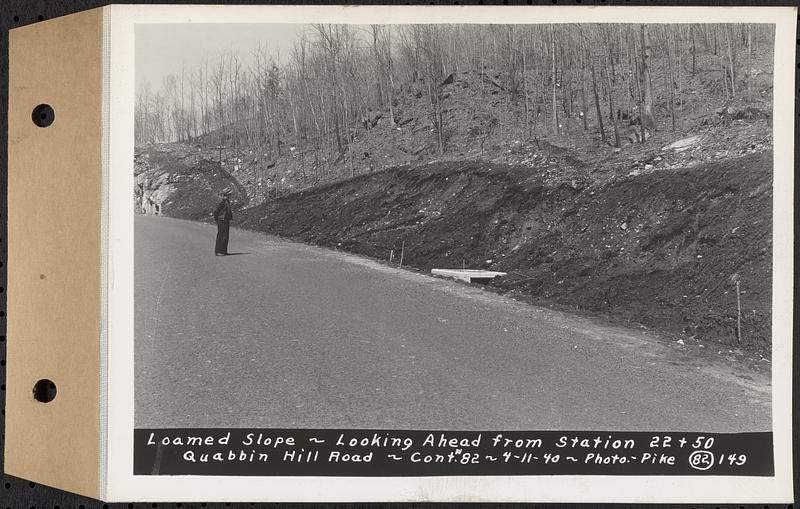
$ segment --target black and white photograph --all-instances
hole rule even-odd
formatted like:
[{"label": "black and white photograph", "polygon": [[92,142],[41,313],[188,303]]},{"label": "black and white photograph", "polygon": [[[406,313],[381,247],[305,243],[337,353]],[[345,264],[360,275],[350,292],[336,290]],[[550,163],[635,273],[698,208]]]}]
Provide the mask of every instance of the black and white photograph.
[{"label": "black and white photograph", "polygon": [[[611,432],[693,433],[695,449],[707,434],[763,434],[771,443],[773,427],[774,182],[775,24],[694,22],[434,23],[141,23],[135,25],[135,107],[133,111],[134,425],[148,445],[183,445],[185,430],[352,430],[352,445],[409,445],[429,438],[400,438],[393,430],[548,432],[583,430],[582,436],[554,435],[555,447],[626,448]],[[688,460],[695,473],[728,461],[730,469],[745,464],[745,456],[710,454],[710,467]],[[422,452],[414,462],[449,463],[454,458]],[[157,475],[161,452],[151,452],[143,469]],[[771,447],[755,446],[770,453],[758,475],[772,475]],[[523,444],[489,432],[479,440]],[[670,447],[670,437],[654,436],[649,447]]]},{"label": "black and white photograph", "polygon": [[762,24],[575,24],[528,25],[158,24],[136,26],[135,187],[135,420],[137,428],[254,426],[288,428],[696,430],[722,432],[771,430],[772,132],[774,26]]},{"label": "black and white photograph", "polygon": [[755,431],[770,430],[773,26],[753,24],[346,25],[157,25],[136,27],[135,277],[136,425],[144,427],[210,427],[237,426],[423,429],[569,429]]},{"label": "black and white photograph", "polygon": [[110,226],[123,234],[110,240],[109,452],[131,461],[108,471],[115,498],[145,487],[175,500],[231,500],[204,482],[221,475],[251,501],[545,501],[671,502],[784,500],[791,477],[790,434],[792,214],[791,60],[795,38],[780,9],[550,8],[520,9],[315,7],[121,7],[110,10]]}]

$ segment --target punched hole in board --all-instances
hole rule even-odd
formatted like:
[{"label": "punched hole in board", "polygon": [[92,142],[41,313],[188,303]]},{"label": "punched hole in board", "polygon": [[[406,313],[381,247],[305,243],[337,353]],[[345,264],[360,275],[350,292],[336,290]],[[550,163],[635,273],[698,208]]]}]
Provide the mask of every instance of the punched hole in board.
[{"label": "punched hole in board", "polygon": [[50,126],[54,122],[55,116],[53,108],[47,104],[40,104],[33,109],[32,114],[32,120],[35,125],[44,128]]},{"label": "punched hole in board", "polygon": [[41,379],[33,386],[33,396],[35,400],[44,403],[49,403],[55,399],[57,392],[56,385],[51,380],[45,379]]}]

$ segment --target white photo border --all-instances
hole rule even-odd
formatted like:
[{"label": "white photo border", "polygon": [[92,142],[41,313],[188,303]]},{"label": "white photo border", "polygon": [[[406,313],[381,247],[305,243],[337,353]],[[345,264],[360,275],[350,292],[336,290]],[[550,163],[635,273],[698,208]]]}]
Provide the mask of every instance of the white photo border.
[{"label": "white photo border", "polygon": [[[100,464],[108,466],[101,496],[108,501],[136,501],[405,502],[420,501],[463,502],[788,503],[793,497],[791,393],[792,385],[794,106],[794,83],[797,7],[663,7],[571,6],[567,7],[495,6],[165,6],[112,5],[106,8],[106,48],[110,73],[104,80],[110,91],[105,97],[108,150],[104,170],[108,193],[107,208],[103,212],[109,228],[106,289],[107,339],[103,404],[108,416],[101,433],[108,442]],[[772,370],[772,399],[775,477],[694,476],[470,476],[422,477],[297,477],[133,476],[134,432],[134,237],[132,195],[134,172],[134,26],[147,23],[378,23],[390,24],[427,23],[529,24],[576,23],[767,23],[775,25],[773,130],[774,134]]]}]

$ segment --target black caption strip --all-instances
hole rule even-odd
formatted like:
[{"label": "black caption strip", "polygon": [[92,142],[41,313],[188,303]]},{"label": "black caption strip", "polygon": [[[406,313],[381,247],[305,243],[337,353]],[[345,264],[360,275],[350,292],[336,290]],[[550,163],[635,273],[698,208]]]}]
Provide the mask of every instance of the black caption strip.
[{"label": "black caption strip", "polygon": [[695,475],[774,476],[772,432],[730,434],[631,432],[512,432],[500,431],[462,432],[434,431],[270,429],[135,429],[134,475],[327,476],[427,476],[450,475]]}]

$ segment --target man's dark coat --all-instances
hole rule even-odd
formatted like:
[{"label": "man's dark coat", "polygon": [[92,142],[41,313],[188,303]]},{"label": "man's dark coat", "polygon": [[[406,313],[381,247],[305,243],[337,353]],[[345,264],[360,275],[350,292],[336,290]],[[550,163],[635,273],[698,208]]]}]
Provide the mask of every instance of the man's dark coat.
[{"label": "man's dark coat", "polygon": [[215,254],[227,254],[230,222],[233,216],[230,202],[226,196],[220,203],[214,212],[213,216],[218,228],[215,249]]}]

